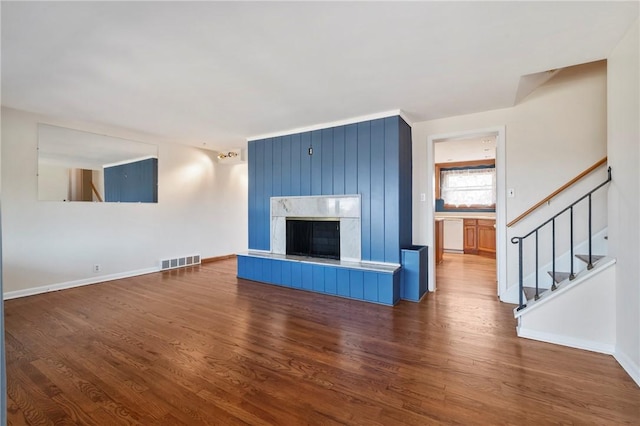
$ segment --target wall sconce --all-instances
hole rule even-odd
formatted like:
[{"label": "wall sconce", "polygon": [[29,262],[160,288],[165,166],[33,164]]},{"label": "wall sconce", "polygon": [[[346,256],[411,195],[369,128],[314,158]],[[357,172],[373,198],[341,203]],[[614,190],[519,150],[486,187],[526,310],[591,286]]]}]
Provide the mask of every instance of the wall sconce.
[{"label": "wall sconce", "polygon": [[231,149],[231,150],[219,152],[217,155],[218,162],[228,164],[236,164],[244,161],[242,154],[242,149]]}]

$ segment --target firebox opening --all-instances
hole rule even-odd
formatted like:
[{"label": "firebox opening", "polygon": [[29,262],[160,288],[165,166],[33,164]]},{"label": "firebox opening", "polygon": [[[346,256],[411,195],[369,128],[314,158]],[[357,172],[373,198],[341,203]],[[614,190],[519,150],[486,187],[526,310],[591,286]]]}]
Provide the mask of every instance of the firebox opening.
[{"label": "firebox opening", "polygon": [[286,218],[286,254],[310,257],[325,258],[340,260],[340,224],[339,220],[297,219],[292,219]]}]

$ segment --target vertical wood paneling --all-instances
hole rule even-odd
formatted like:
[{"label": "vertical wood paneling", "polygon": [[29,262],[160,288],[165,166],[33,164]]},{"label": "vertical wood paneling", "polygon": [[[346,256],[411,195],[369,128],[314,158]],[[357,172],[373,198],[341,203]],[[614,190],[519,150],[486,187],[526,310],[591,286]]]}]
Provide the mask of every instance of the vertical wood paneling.
[{"label": "vertical wood paneling", "polygon": [[400,204],[399,213],[400,222],[399,237],[399,247],[409,247],[412,243],[412,149],[411,128],[405,121],[398,117],[399,127],[399,138],[398,142],[400,155],[399,176],[400,193],[399,206]]},{"label": "vertical wood paneling", "polygon": [[288,287],[292,287],[292,262],[284,261],[281,264],[282,284]]},{"label": "vertical wood paneling", "polygon": [[393,278],[393,274],[378,274],[378,302],[391,305],[394,304]]},{"label": "vertical wood paneling", "polygon": [[249,223],[254,226],[255,234],[255,246],[250,248],[261,250],[268,249],[264,243],[263,238],[264,215],[269,213],[264,210],[264,202],[266,195],[264,186],[265,176],[267,165],[265,162],[265,151],[266,145],[265,141],[258,141],[256,145],[255,153],[256,157],[256,179],[255,183],[256,189],[256,203],[255,207],[256,211],[256,216]]},{"label": "vertical wood paneling", "polygon": [[333,187],[333,194],[338,195],[345,194],[345,148],[344,144],[345,134],[345,130],[344,126],[338,126],[333,129],[333,154],[332,165]]},{"label": "vertical wood paneling", "polygon": [[263,201],[262,234],[262,239],[264,250],[270,250],[270,197],[272,196],[273,180],[273,139],[270,138],[265,141],[264,160],[265,169],[263,187]]},{"label": "vertical wood paneling", "polygon": [[[361,251],[363,260],[400,263],[400,248],[411,246],[411,178],[411,129],[399,116],[257,141],[249,142],[249,249],[270,249],[270,230],[269,205],[271,196],[296,196],[342,194],[361,194]],[[358,275],[349,276],[349,285],[344,284],[344,271],[336,271],[335,291],[333,287],[333,273],[325,269],[321,281],[324,290],[347,296],[347,292],[359,292]],[[269,270],[270,278],[282,279],[291,285],[313,287],[314,278],[312,270],[292,266],[290,275],[288,267],[281,272]],[[382,293],[382,288],[388,289],[387,285],[378,284],[378,299],[398,298],[396,294]],[[313,156],[309,156],[307,150],[312,145],[314,150]]]},{"label": "vertical wood paneling", "polygon": [[326,267],[324,270],[324,291],[329,294],[333,294],[333,295],[337,294],[337,269],[334,267]]},{"label": "vertical wood paneling", "polygon": [[282,195],[282,176],[283,172],[282,149],[282,137],[277,137],[272,139],[272,153],[273,175],[271,196],[278,196]]},{"label": "vertical wood paneling", "polygon": [[349,270],[350,278],[350,297],[353,298],[362,300],[364,297],[363,276],[363,272],[359,270]]},{"label": "vertical wood paneling", "polygon": [[302,177],[300,156],[301,156],[301,134],[296,134],[291,136],[291,158],[290,177],[291,190],[290,195],[295,196],[301,196],[301,185]]},{"label": "vertical wood paneling", "polygon": [[313,290],[313,265],[306,263],[301,263],[301,276],[302,288],[306,290]]},{"label": "vertical wood paneling", "polygon": [[291,264],[291,287],[296,288],[302,288],[302,267],[300,263],[296,262],[295,262]]},{"label": "vertical wood paneling", "polygon": [[344,297],[350,297],[350,274],[349,270],[340,268],[336,270],[337,288],[337,294]]},{"label": "vertical wood paneling", "polygon": [[400,185],[399,176],[402,171],[400,168],[398,138],[398,127],[399,117],[390,117],[385,120],[384,168],[389,172],[385,174],[384,189],[387,197],[384,210],[385,220],[385,259],[387,262],[400,263],[400,240],[399,236],[400,222],[401,218],[399,213],[400,201]]},{"label": "vertical wood paneling", "polygon": [[320,265],[312,265],[313,280],[312,287],[313,291],[318,292],[325,292],[324,279],[324,271],[325,267]]},{"label": "vertical wood paneling", "polygon": [[256,176],[257,170],[256,159],[257,157],[256,152],[257,142],[252,141],[248,143],[248,222],[248,249],[257,249],[257,239],[258,227],[254,220],[259,217],[257,209],[257,192]]},{"label": "vertical wood paneling", "polygon": [[300,169],[301,167],[300,180],[301,187],[300,196],[306,196],[311,195],[311,156],[308,155],[308,149],[311,144],[311,132],[305,132],[300,135]]},{"label": "vertical wood paneling", "polygon": [[279,285],[283,285],[282,272],[282,264],[283,262],[279,260],[273,260],[269,263],[271,263],[271,283]]},{"label": "vertical wood paneling", "polygon": [[378,302],[378,273],[365,271],[363,274],[363,284],[364,294],[363,296],[364,300],[372,302]]},{"label": "vertical wood paneling", "polygon": [[358,128],[357,124],[352,124],[344,127],[345,131],[345,160],[344,165],[345,187],[345,194],[358,194]]},{"label": "vertical wood paneling", "polygon": [[313,154],[311,157],[311,195],[322,195],[322,154],[323,150],[322,141],[322,130],[311,131],[311,138],[313,149]]},{"label": "vertical wood paneling", "polygon": [[[396,168],[385,172],[385,130],[384,119],[379,119],[371,121],[370,146],[371,192],[370,202],[371,222],[371,260],[385,262],[385,227],[388,225],[385,222],[385,190],[389,190],[385,186],[385,174],[395,174]],[[389,218],[390,225],[394,222]],[[393,192],[388,195],[393,198]]]},{"label": "vertical wood paneling", "polygon": [[371,260],[371,201],[371,159],[370,144],[371,140],[370,131],[370,122],[358,123],[358,193],[362,195],[361,204],[361,235],[362,243],[361,254],[362,260]]},{"label": "vertical wood paneling", "polygon": [[334,195],[334,160],[333,151],[334,149],[333,128],[321,130],[321,141],[322,149],[321,154],[322,158],[321,165],[321,195]]},{"label": "vertical wood paneling", "polygon": [[281,191],[280,195],[285,196],[292,195],[291,168],[291,158],[292,154],[291,143],[291,135],[281,137],[281,156],[282,160],[281,167]]}]

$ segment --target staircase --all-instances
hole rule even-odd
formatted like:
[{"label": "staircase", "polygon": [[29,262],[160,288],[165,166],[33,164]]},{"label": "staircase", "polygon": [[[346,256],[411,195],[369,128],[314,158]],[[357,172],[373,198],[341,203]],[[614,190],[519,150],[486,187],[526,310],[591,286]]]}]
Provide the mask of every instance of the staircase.
[{"label": "staircase", "polygon": [[[611,341],[615,335],[615,267],[615,259],[601,253],[593,254],[592,209],[592,195],[611,181],[611,168],[608,168],[606,180],[555,215],[522,237],[512,237],[511,242],[518,245],[519,257],[519,304],[514,310],[514,315],[518,320],[518,336],[600,352],[612,353],[615,342]],[[574,217],[579,203],[586,203],[586,220],[580,221],[588,228],[586,240],[577,246],[574,242]],[[551,255],[547,266],[539,267],[540,245],[547,249],[543,255]],[[562,257],[556,254],[558,235],[564,236]],[[546,268],[550,284],[541,283],[540,276],[546,276],[544,272]],[[525,281],[523,269],[533,270]],[[606,241],[606,228],[598,235]],[[587,253],[574,254],[576,246]],[[572,297],[560,296],[571,292]],[[606,246],[597,248],[606,252]],[[562,267],[556,268],[559,263]]]}]

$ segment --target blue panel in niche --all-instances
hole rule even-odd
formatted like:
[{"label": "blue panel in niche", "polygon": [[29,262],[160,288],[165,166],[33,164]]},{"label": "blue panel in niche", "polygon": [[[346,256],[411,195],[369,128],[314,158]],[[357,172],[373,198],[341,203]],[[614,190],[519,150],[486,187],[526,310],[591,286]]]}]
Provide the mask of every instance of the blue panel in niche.
[{"label": "blue panel in niche", "polygon": [[158,182],[157,161],[156,157],[143,160],[104,168],[104,176],[105,198],[106,202],[136,202],[154,203],[158,201]]}]

